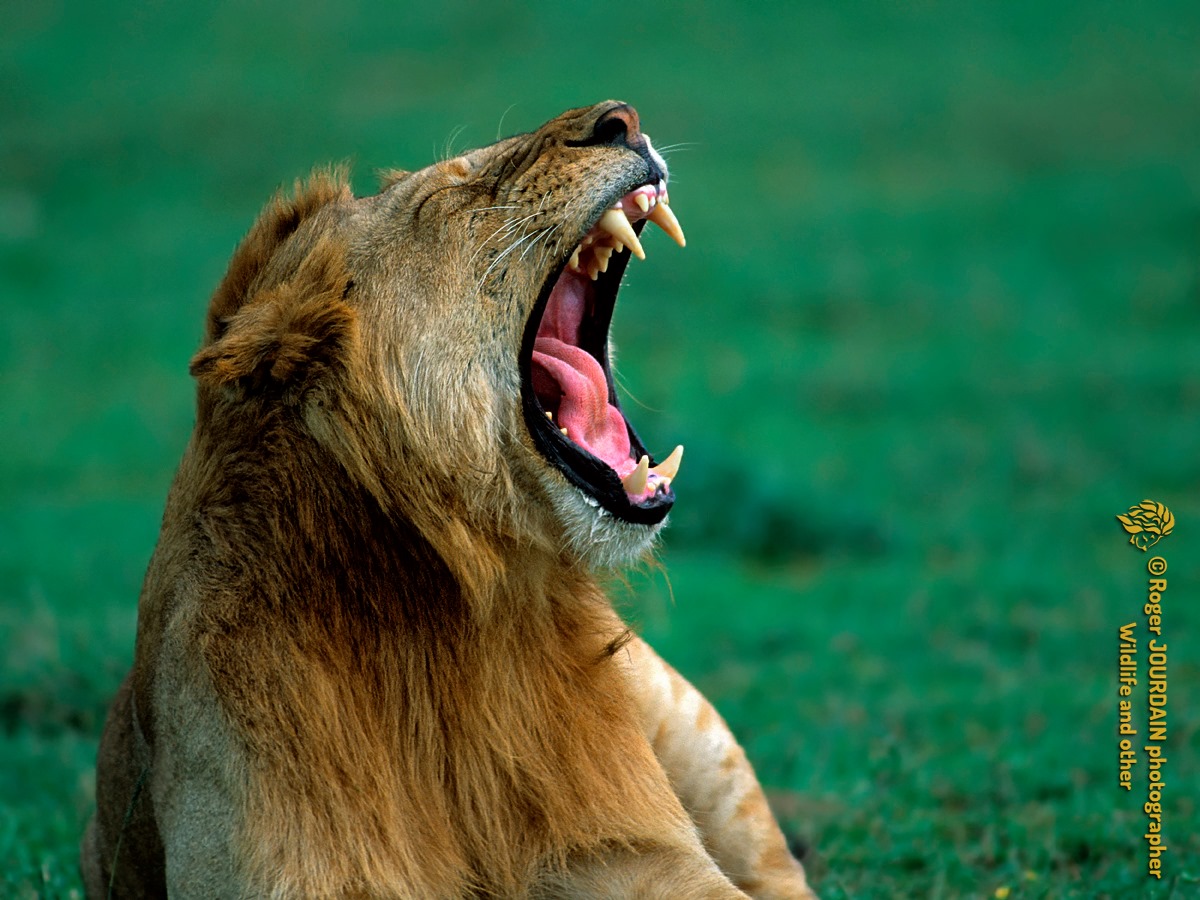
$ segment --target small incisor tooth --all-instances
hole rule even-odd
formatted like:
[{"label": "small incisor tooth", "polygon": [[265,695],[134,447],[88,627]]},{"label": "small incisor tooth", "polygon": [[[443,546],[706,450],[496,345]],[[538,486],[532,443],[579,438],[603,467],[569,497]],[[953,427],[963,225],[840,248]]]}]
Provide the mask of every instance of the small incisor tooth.
[{"label": "small incisor tooth", "polygon": [[637,194],[634,198],[635,203],[644,214],[649,210],[649,201],[645,194]]},{"label": "small incisor tooth", "polygon": [[577,270],[579,269],[580,253],[580,249],[576,248],[573,252],[570,258],[569,265],[570,268]]},{"label": "small incisor tooth", "polygon": [[606,246],[600,246],[596,248],[596,253],[600,272],[606,272],[609,264],[610,258],[613,252],[613,248]]},{"label": "small incisor tooth", "polygon": [[649,213],[648,219],[656,224],[663,230],[681,247],[686,247],[685,236],[676,217],[664,200]]},{"label": "small incisor tooth", "polygon": [[624,212],[618,209],[609,209],[601,217],[598,224],[600,229],[611,235],[618,241],[629,247],[632,253],[641,260],[645,260],[645,253],[632,226]]},{"label": "small incisor tooth", "polygon": [[636,468],[622,479],[623,487],[628,494],[636,496],[644,492],[647,483],[649,470],[649,457],[643,454]]},{"label": "small incisor tooth", "polygon": [[655,467],[651,471],[663,478],[670,480],[675,480],[678,472],[683,454],[683,445],[678,445],[669,456]]}]

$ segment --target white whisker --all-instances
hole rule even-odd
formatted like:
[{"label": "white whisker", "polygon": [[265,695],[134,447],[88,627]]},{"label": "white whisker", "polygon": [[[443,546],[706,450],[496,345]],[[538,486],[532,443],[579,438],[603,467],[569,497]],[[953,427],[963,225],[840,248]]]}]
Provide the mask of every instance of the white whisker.
[{"label": "white whisker", "polygon": [[680,142],[660,147],[656,146],[654,149],[661,154],[683,149],[689,149],[693,147],[699,146],[699,142]]},{"label": "white whisker", "polygon": [[522,244],[533,239],[539,238],[545,229],[531,232],[519,238],[512,243],[493,260],[477,284],[476,291],[481,290],[484,284],[495,269],[505,258],[519,248]]},{"label": "white whisker", "polygon": [[540,213],[536,211],[522,218],[507,220],[481,243],[471,257],[471,262],[473,263],[478,254],[488,247],[488,246],[499,234],[502,240],[508,237],[522,224],[536,217]]},{"label": "white whisker", "polygon": [[[539,238],[548,238],[560,227],[561,223],[558,223],[547,228],[543,228],[540,233]],[[524,260],[529,251],[538,246],[539,241],[535,240],[533,243],[529,244],[521,254],[520,259]],[[549,241],[548,240],[541,245],[543,250],[547,249]]]},{"label": "white whisker", "polygon": [[496,140],[500,142],[504,121],[509,112],[515,108],[518,104],[514,102],[503,112],[498,123],[497,129]]},{"label": "white whisker", "polygon": [[456,155],[453,151],[453,144],[466,128],[466,124],[461,124],[454,128],[444,142],[441,154],[436,157],[443,161],[451,159]]}]

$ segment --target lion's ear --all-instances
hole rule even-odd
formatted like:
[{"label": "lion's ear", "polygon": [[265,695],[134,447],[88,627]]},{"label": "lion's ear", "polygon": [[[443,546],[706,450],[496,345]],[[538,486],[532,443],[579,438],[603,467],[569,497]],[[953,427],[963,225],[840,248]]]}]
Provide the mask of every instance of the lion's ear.
[{"label": "lion's ear", "polygon": [[317,170],[305,182],[297,181],[290,197],[281,191],[268,203],[235,251],[226,272],[211,301],[209,320],[209,338],[215,337],[218,323],[234,315],[249,298],[251,291],[270,261],[303,224],[326,207],[353,199],[346,170],[340,167],[325,171]]},{"label": "lion's ear", "polygon": [[292,277],[249,298],[234,314],[220,321],[218,335],[197,353],[191,362],[190,371],[201,383],[216,386],[240,385],[250,391],[267,389],[273,385],[284,388],[307,384],[323,373],[340,366],[349,356],[349,346],[356,336],[356,314],[344,299],[352,284],[341,248],[323,239],[307,254]]}]

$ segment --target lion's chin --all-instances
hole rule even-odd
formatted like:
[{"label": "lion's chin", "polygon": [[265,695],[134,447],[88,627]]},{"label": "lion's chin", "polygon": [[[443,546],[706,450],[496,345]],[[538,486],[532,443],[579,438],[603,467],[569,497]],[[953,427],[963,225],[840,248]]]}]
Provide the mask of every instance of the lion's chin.
[{"label": "lion's chin", "polygon": [[665,517],[655,524],[642,524],[625,521],[614,516],[596,500],[552,471],[545,471],[542,477],[544,487],[550,499],[557,520],[563,530],[565,549],[587,566],[594,569],[618,568],[641,560],[651,551],[661,530],[668,522]]}]

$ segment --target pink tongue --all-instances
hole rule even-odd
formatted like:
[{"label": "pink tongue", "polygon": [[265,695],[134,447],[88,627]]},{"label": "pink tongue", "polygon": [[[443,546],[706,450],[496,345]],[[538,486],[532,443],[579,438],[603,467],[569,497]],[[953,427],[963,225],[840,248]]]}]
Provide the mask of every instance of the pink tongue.
[{"label": "pink tongue", "polygon": [[616,408],[607,403],[608,389],[603,370],[599,362],[583,349],[548,335],[536,337],[532,358],[533,387],[537,396],[551,398],[560,394],[555,424],[566,428],[570,439],[615,469],[619,477],[623,477],[637,465],[630,457],[630,443],[624,418]]}]

